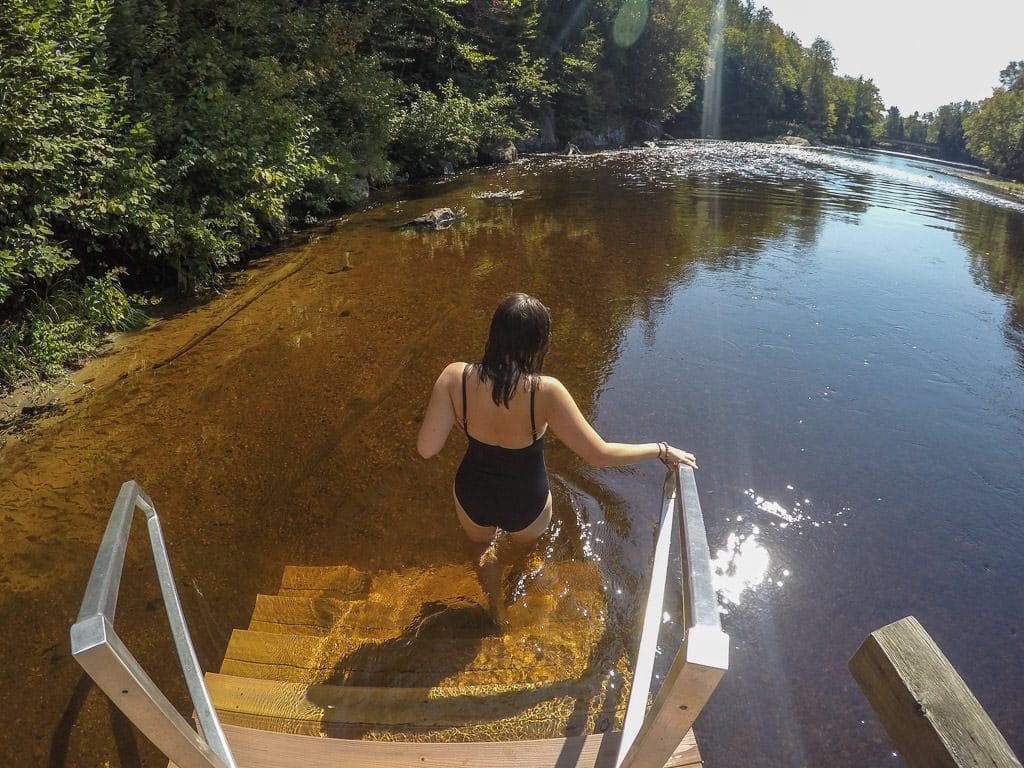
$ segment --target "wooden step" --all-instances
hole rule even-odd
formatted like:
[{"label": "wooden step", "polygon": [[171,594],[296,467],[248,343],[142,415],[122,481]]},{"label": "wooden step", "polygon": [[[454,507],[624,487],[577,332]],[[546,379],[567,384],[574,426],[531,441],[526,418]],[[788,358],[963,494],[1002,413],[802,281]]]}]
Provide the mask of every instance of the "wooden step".
[{"label": "wooden step", "polygon": [[[402,635],[443,634],[456,637],[492,634],[498,630],[484,607],[485,601],[482,594],[475,599],[435,600],[419,603],[409,600],[386,602],[379,600],[353,601],[321,596],[258,595],[249,627],[253,631],[322,636],[346,633],[366,638],[385,639]],[[531,594],[506,609],[508,621],[512,624],[540,623],[549,620],[568,622],[575,620],[583,622],[603,621],[603,596],[591,594],[579,596],[566,592],[558,594]]]},{"label": "wooden step", "polygon": [[407,615],[393,605],[365,600],[352,600],[321,596],[261,595],[257,597],[249,628],[254,631],[323,636],[330,634],[334,630],[341,631],[348,630],[356,632],[365,637],[384,638],[400,634]]},{"label": "wooden step", "polygon": [[[383,571],[370,575],[347,566],[286,566],[278,595],[296,597],[323,597],[347,600],[366,598],[372,601],[389,604],[415,615],[421,605],[433,602],[479,601],[483,595],[474,572],[468,563],[457,563],[426,569],[412,568],[399,571]],[[603,578],[596,564],[589,561],[538,562],[505,566],[505,592],[516,592],[515,596],[529,602],[530,597],[573,595],[580,597],[593,596],[603,599]]]},{"label": "wooden step", "polygon": [[600,635],[601,627],[571,623],[562,625],[547,625],[543,637],[525,631],[478,637],[456,637],[441,635],[402,636],[383,641],[343,636],[320,637],[298,634],[287,635],[246,630],[233,631],[221,668],[221,673],[279,681],[415,687],[449,684],[468,685],[529,680],[546,683],[578,677],[586,672],[589,657]]},{"label": "wooden step", "polygon": [[[360,741],[345,739],[329,739],[285,733],[273,733],[227,724],[224,731],[237,764],[249,768],[334,768],[338,766],[358,766],[362,768],[406,768],[410,766],[428,766],[432,768],[599,768],[613,768],[621,733],[606,733],[575,737],[509,742],[477,743],[415,743]],[[700,766],[702,761],[691,730],[684,737],[664,768],[687,768]]]},{"label": "wooden step", "polygon": [[291,566],[286,566],[283,576],[279,594],[314,596],[324,596],[347,600],[365,599],[369,594],[372,581],[371,575],[348,566]]},{"label": "wooden step", "polygon": [[210,673],[205,677],[211,698],[224,722],[267,730],[344,738],[456,741],[487,739],[509,740],[577,735],[594,730],[599,721],[606,727],[621,727],[626,698],[601,686],[599,678],[535,686],[510,692],[491,685],[438,688],[393,688],[313,685],[261,680]]}]

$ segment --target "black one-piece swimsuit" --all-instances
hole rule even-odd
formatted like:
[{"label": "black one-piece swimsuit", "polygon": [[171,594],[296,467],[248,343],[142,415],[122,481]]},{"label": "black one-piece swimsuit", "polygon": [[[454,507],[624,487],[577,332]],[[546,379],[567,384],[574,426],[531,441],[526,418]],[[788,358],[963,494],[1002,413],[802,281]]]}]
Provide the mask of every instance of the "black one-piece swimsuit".
[{"label": "black one-piece swimsuit", "polygon": [[455,496],[471,521],[483,527],[497,526],[508,532],[517,532],[529,527],[543,511],[549,495],[549,483],[543,456],[544,436],[537,437],[534,413],[534,390],[530,395],[530,412],[533,441],[529,446],[517,449],[491,445],[474,439],[468,432],[468,416],[466,408],[466,382],[470,365],[463,370],[462,384],[463,424],[468,443],[466,452],[457,471],[454,484]]}]

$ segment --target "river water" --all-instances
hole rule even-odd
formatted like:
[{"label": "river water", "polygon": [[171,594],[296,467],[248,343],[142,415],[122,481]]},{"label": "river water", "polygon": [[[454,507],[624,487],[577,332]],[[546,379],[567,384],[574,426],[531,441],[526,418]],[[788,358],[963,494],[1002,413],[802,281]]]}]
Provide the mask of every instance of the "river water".
[{"label": "river water", "polygon": [[[161,765],[152,748],[133,739],[68,657],[67,637],[109,510],[122,480],[136,478],[157,502],[203,667],[216,670],[231,628],[246,626],[256,592],[274,592],[286,564],[346,564],[365,569],[431,568],[462,561],[461,533],[450,507],[450,481],[463,446],[456,434],[439,458],[425,463],[414,451],[418,421],[434,378],[448,360],[479,357],[492,307],[509,291],[533,292],[552,309],[554,332],[546,370],[563,380],[605,438],[626,441],[668,440],[698,454],[698,481],[731,651],[731,667],[695,728],[703,755],[711,767],[898,764],[887,739],[845,666],[867,633],[907,615],[916,616],[956,667],[1019,756],[1024,753],[1024,706],[1019,695],[1024,649],[1024,207],[963,182],[940,164],[880,154],[717,142],[683,142],[654,148],[569,157],[541,157],[401,189],[244,272],[217,299],[126,338],[81,373],[63,411],[9,442],[0,454],[0,617],[6,661],[0,674],[3,753],[21,756],[18,765]],[[589,557],[602,563],[613,627],[629,627],[646,582],[663,476],[656,461],[628,469],[592,470],[552,439],[548,453],[557,517],[543,544],[546,559]],[[144,664],[187,712],[182,686],[165,660],[169,646],[141,531],[131,544],[117,622]],[[455,208],[462,217],[449,231],[418,232],[399,225],[438,205]]]}]

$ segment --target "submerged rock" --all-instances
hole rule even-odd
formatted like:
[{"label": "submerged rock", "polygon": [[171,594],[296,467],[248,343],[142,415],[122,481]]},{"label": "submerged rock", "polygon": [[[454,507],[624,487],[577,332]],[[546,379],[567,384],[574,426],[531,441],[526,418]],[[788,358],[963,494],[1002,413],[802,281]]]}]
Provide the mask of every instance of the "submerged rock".
[{"label": "submerged rock", "polygon": [[407,226],[423,229],[430,229],[435,230],[448,228],[455,222],[457,217],[452,209],[446,207],[434,209],[410,221]]}]

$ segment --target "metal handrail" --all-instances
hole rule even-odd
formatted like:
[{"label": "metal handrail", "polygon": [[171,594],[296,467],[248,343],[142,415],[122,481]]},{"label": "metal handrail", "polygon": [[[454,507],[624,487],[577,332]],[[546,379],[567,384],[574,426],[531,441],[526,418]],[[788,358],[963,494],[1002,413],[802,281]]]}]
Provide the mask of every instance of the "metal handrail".
[{"label": "metal handrail", "polygon": [[[693,470],[687,466],[669,471],[665,481],[650,589],[647,599],[643,627],[621,739],[615,765],[625,768],[660,768],[668,761],[683,735],[690,729],[728,667],[728,636],[722,632],[716,594],[712,580],[710,552]],[[684,638],[655,700],[648,712],[647,705],[660,628],[670,549],[672,523],[677,514],[681,560],[685,564],[682,584],[684,603]]]},{"label": "metal handrail", "polygon": [[[89,675],[119,709],[179,768],[237,768],[206,688],[177,593],[159,520],[153,503],[134,480],[122,484],[98,552],[77,619],[70,631],[72,654]],[[117,635],[113,625],[128,539],[136,508],[145,516],[159,583],[174,643],[199,725],[201,735],[194,730],[159,689]]]}]

